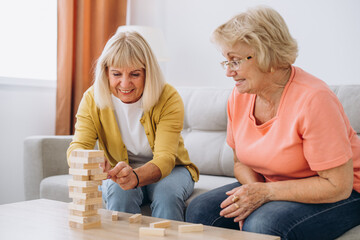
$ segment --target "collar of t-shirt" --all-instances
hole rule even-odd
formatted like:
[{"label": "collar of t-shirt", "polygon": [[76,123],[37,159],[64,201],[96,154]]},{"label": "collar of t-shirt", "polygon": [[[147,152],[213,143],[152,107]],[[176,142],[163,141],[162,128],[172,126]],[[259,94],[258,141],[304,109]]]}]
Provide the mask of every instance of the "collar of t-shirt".
[{"label": "collar of t-shirt", "polygon": [[141,117],[143,116],[142,101],[142,96],[138,101],[134,103],[124,103],[118,98],[113,95],[111,95],[115,113],[116,118],[122,138],[122,139],[128,151],[130,165],[137,163],[141,163],[143,164],[148,161],[151,160],[153,155],[143,126],[140,121]]}]

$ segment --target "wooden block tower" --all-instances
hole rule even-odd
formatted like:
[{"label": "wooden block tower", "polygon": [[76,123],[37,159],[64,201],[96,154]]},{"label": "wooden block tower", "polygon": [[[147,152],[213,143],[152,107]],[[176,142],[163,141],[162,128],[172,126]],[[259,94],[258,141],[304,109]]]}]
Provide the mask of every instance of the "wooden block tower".
[{"label": "wooden block tower", "polygon": [[96,209],[102,208],[102,195],[101,191],[98,191],[98,186],[102,184],[102,180],[107,178],[107,173],[103,173],[103,171],[98,165],[104,161],[104,152],[101,150],[73,150],[69,160],[70,166],[69,173],[74,177],[68,181],[69,191],[69,197],[73,199],[73,203],[69,203],[69,223],[70,227],[85,229],[87,229],[101,226],[101,218]]}]

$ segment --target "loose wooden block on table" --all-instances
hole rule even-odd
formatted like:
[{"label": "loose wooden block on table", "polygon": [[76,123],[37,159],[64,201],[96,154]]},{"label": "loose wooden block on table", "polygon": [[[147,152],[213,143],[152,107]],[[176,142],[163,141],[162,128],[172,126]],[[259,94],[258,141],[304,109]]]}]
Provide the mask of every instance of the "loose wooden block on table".
[{"label": "loose wooden block on table", "polygon": [[163,228],[155,228],[145,227],[141,227],[140,226],[139,231],[140,236],[144,235],[153,236],[165,236],[165,229]]},{"label": "loose wooden block on table", "polygon": [[155,228],[166,228],[171,226],[171,221],[167,220],[163,220],[165,221],[153,222],[155,223],[150,223],[150,227]]},{"label": "loose wooden block on table", "polygon": [[178,232],[184,233],[187,232],[199,232],[203,231],[203,224],[189,224],[187,225],[179,225],[178,228]]},{"label": "loose wooden block on table", "polygon": [[118,219],[118,212],[117,211],[113,211],[112,214],[112,221],[117,221]]},{"label": "loose wooden block on table", "polygon": [[129,221],[130,223],[134,223],[141,222],[142,215],[140,214],[135,214],[129,217]]}]

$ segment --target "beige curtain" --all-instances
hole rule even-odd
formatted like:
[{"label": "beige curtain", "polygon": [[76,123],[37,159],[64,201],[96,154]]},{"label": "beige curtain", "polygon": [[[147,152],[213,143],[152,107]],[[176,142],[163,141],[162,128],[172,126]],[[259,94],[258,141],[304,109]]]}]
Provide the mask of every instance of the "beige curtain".
[{"label": "beige curtain", "polygon": [[127,0],[58,0],[58,32],[57,67],[57,88],[56,111],[56,135],[68,135],[74,133],[75,115],[82,96],[85,90],[89,88],[93,82],[93,74],[96,59],[100,56],[102,50],[110,36],[115,33],[118,26],[126,24],[126,16]]}]

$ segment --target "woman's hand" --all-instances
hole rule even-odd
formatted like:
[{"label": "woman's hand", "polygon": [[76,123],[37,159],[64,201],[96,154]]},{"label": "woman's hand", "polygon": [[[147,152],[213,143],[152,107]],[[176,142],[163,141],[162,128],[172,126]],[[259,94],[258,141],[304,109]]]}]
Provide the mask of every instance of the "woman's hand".
[{"label": "woman's hand", "polygon": [[243,221],[255,210],[264,204],[269,201],[269,197],[270,193],[265,183],[249,183],[251,184],[246,184],[231,190],[226,193],[229,197],[222,202],[220,207],[224,209],[220,212],[220,216],[224,216],[226,218],[235,218],[233,222],[239,222],[240,229],[242,229]]},{"label": "woman's hand", "polygon": [[138,183],[137,177],[133,171],[132,167],[130,167],[127,163],[123,162],[119,162],[114,168],[108,171],[108,179],[110,178],[115,182],[124,190],[126,190],[133,189]]}]

